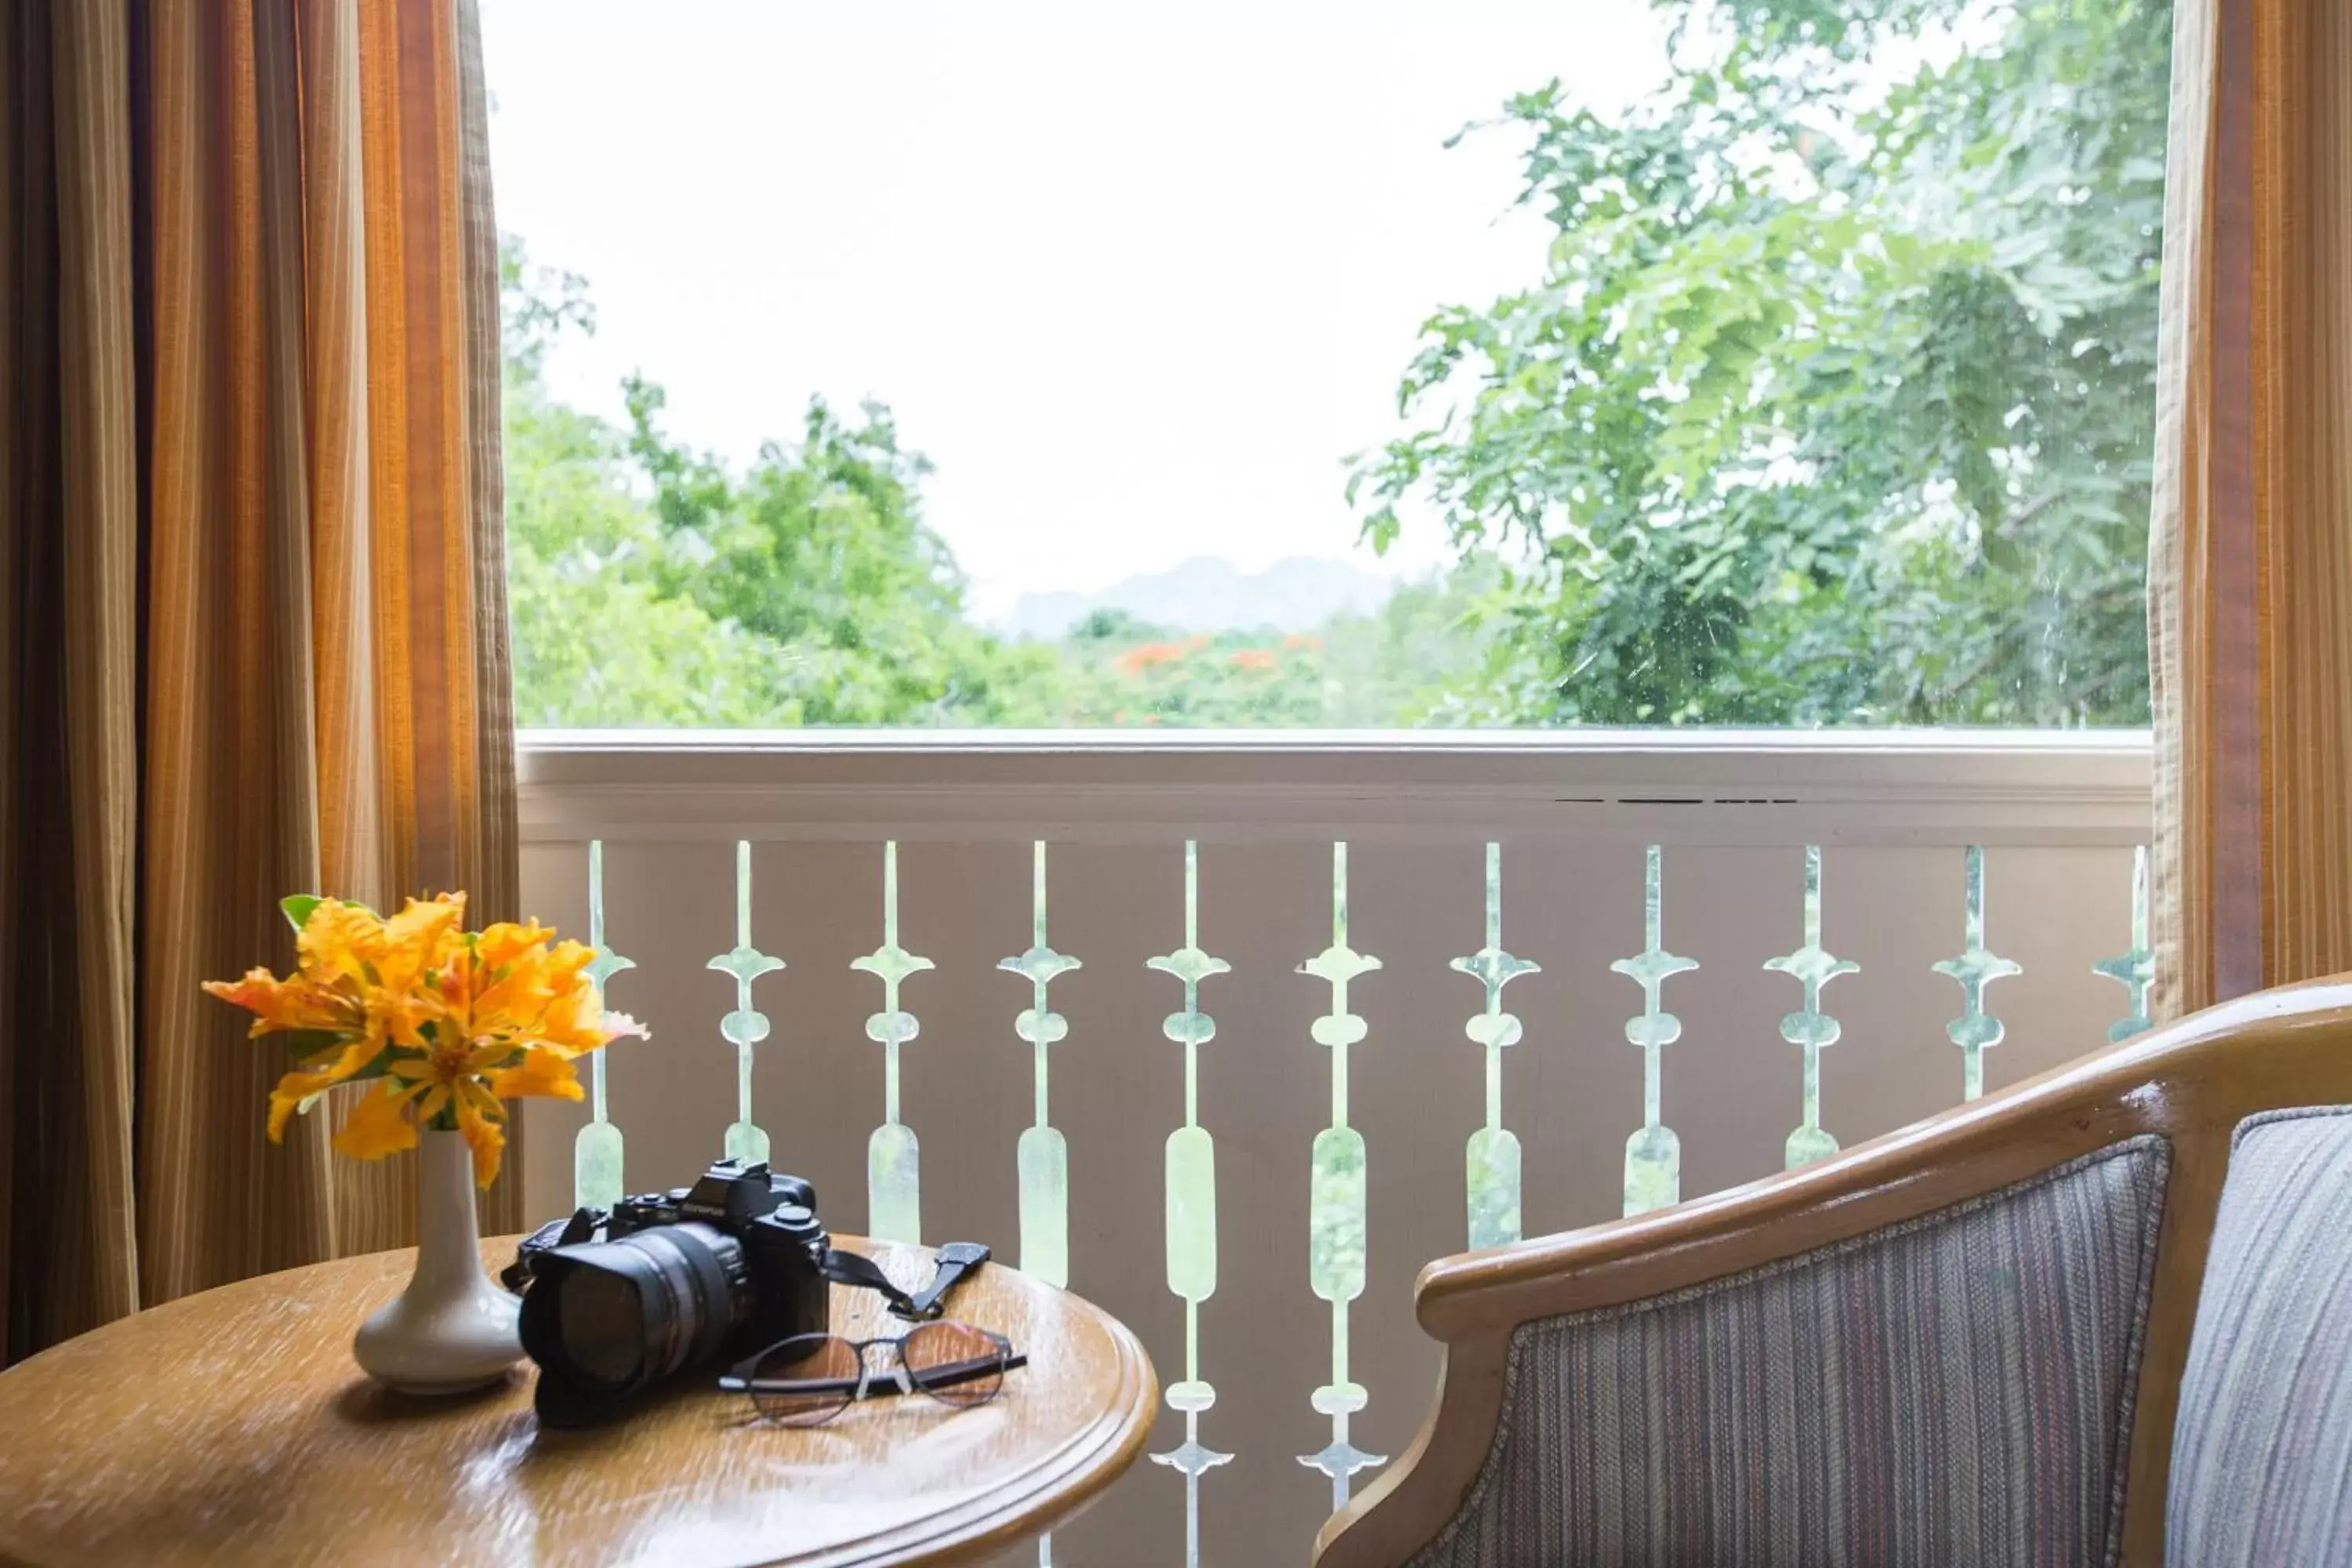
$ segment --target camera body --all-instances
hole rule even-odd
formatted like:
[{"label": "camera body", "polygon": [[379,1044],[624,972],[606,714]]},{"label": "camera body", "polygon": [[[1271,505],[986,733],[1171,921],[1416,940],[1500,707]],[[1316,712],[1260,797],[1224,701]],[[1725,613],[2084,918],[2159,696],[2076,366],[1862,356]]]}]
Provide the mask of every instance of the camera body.
[{"label": "camera body", "polygon": [[528,1237],[505,1279],[523,1297],[518,1324],[523,1348],[541,1367],[535,1402],[543,1424],[583,1426],[616,1413],[640,1394],[683,1369],[746,1355],[787,1338],[829,1332],[828,1236],[814,1212],[814,1189],[803,1179],[772,1172],[765,1163],[728,1159],[714,1163],[690,1186],[623,1198],[609,1214],[585,1208]]},{"label": "camera body", "polygon": [[771,1171],[765,1163],[730,1160],[716,1162],[689,1187],[624,1197],[614,1207],[604,1227],[608,1242],[661,1226],[705,1224],[739,1243],[744,1282],[742,1312],[723,1353],[743,1354],[787,1338],[829,1331],[829,1290],[822,1269],[830,1237],[814,1211],[815,1193],[804,1178]]}]

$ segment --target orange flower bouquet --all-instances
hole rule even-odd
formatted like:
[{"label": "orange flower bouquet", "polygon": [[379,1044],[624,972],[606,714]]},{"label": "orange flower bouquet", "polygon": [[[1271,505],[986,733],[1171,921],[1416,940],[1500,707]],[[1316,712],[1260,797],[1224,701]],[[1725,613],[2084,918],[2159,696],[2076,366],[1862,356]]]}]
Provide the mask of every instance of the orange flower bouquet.
[{"label": "orange flower bouquet", "polygon": [[298,969],[284,980],[259,967],[236,981],[205,982],[205,992],[253,1012],[252,1037],[282,1034],[297,1066],[281,1079],[270,1096],[267,1130],[280,1141],[288,1120],[339,1083],[381,1079],[379,1088],[353,1100],[331,1144],[341,1153],[370,1160],[416,1146],[419,1127],[458,1131],[470,1150],[476,1184],[488,1188],[499,1172],[505,1141],[503,1100],[524,1096],[583,1097],[572,1062],[617,1037],[646,1032],[626,1016],[606,1013],[586,969],[595,952],[535,923],[499,922],[477,932],[461,931],[465,894],[415,900],[389,920],[357,903],[300,895],[282,904],[297,931]]},{"label": "orange flower bouquet", "polygon": [[283,980],[258,967],[238,981],[206,983],[206,992],[253,1012],[252,1036],[282,1035],[295,1064],[270,1093],[267,1131],[279,1141],[289,1120],[341,1083],[368,1084],[351,1102],[331,1146],[367,1160],[425,1144],[418,1169],[418,1250],[407,1290],[375,1311],[361,1328],[353,1347],[363,1370],[397,1388],[418,1393],[448,1393],[496,1380],[520,1357],[515,1299],[496,1288],[482,1265],[473,1191],[495,1181],[506,1144],[504,1100],[528,1095],[581,1100],[573,1061],[619,1037],[646,1032],[627,1016],[606,1013],[588,969],[594,951],[531,922],[463,931],[464,894],[445,894],[385,918],[357,903],[304,896],[283,900],[297,934],[298,969]]}]

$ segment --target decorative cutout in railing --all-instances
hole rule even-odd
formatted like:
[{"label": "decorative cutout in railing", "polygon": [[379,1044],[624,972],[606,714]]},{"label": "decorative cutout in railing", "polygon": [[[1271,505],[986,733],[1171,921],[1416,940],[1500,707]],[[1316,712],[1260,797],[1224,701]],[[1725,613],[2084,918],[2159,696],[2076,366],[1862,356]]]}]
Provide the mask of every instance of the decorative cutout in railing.
[{"label": "decorative cutout in railing", "polygon": [[1474,1249],[1507,1245],[1521,1237],[1521,1147],[1517,1136],[1502,1126],[1502,1050],[1522,1039],[1521,1022],[1500,1005],[1504,985],[1516,977],[1539,972],[1538,964],[1511,955],[1502,948],[1500,844],[1490,842],[1486,847],[1485,897],[1486,942],[1476,953],[1451,960],[1451,967],[1483,983],[1485,1009],[1465,1020],[1465,1034],[1485,1051],[1486,1124],[1471,1135],[1465,1152],[1468,1246]]},{"label": "decorative cutout in railing", "polygon": [[721,1022],[721,1035],[738,1049],[738,1120],[726,1130],[723,1153],[730,1159],[764,1163],[770,1155],[769,1134],[752,1121],[752,1076],[755,1047],[769,1036],[771,1025],[766,1016],[751,1008],[752,983],[760,976],[784,969],[784,960],[761,952],[751,942],[751,876],[750,842],[737,844],[737,940],[732,951],[709,959],[707,968],[733,976],[737,985],[737,1005]]},{"label": "decorative cutout in railing", "polygon": [[1936,962],[1934,971],[1951,976],[1962,988],[1964,1013],[1948,1025],[1948,1036],[1963,1052],[1963,1100],[1973,1100],[1983,1093],[1983,1052],[2001,1042],[2006,1029],[2000,1019],[1984,1010],[1985,989],[1992,981],[2023,973],[2021,964],[1990,952],[1984,943],[1986,927],[1984,852],[1980,846],[1969,846],[1965,851],[1965,951],[1957,958]]},{"label": "decorative cutout in railing", "polygon": [[1822,1125],[1820,1067],[1822,1049],[1837,1042],[1841,1036],[1839,1021],[1820,1011],[1821,993],[1830,979],[1860,971],[1858,963],[1835,959],[1821,946],[1822,910],[1822,849],[1816,845],[1805,848],[1804,945],[1791,953],[1766,961],[1764,969],[1789,973],[1803,985],[1803,1009],[1782,1018],[1780,1030],[1784,1040],[1801,1048],[1801,1125],[1790,1134],[1785,1145],[1784,1166],[1791,1170],[1837,1152],[1840,1143]]},{"label": "decorative cutout in railing", "polygon": [[1623,1176],[1623,1212],[1630,1216],[1674,1205],[1680,1199],[1679,1141],[1673,1130],[1663,1123],[1662,1051],[1681,1037],[1680,1020],[1659,1007],[1662,984],[1672,975],[1699,968],[1697,961],[1668,952],[1663,947],[1663,851],[1654,844],[1647,848],[1645,873],[1645,952],[1633,958],[1613,961],[1610,968],[1636,981],[1644,991],[1643,1013],[1626,1023],[1627,1040],[1644,1051],[1644,1124],[1628,1139]]},{"label": "decorative cutout in railing", "polygon": [[[624,1194],[624,1138],[618,1126],[610,1120],[608,1105],[608,1049],[591,1054],[591,1119],[575,1138],[574,1206],[612,1207]],[[604,913],[603,842],[590,842],[588,868],[589,943],[597,952],[584,971],[596,988],[600,1009],[612,977],[636,965],[609,947]]]},{"label": "decorative cutout in railing", "polygon": [[1348,1050],[1368,1034],[1364,1019],[1348,1010],[1348,990],[1350,980],[1381,968],[1380,959],[1355,952],[1348,944],[1347,845],[1333,844],[1333,939],[1328,948],[1300,965],[1298,972],[1327,981],[1331,988],[1330,1011],[1312,1024],[1311,1038],[1330,1050],[1331,1123],[1315,1138],[1311,1163],[1309,1274],[1311,1288],[1332,1307],[1332,1380],[1316,1390],[1310,1404],[1332,1421],[1332,1442],[1299,1461],[1330,1478],[1334,1510],[1347,1504],[1352,1474],[1386,1460],[1355,1447],[1349,1440],[1349,1416],[1368,1405],[1367,1390],[1349,1377],[1349,1304],[1362,1293],[1367,1274],[1366,1151],[1361,1134],[1348,1124]]},{"label": "decorative cutout in railing", "polygon": [[[1053,979],[1081,967],[1079,960],[1053,951],[1047,940],[1047,844],[1041,840],[1033,845],[1033,923],[1031,946],[1022,953],[1000,960],[998,969],[1025,977],[1032,984],[1032,1005],[1015,1016],[1014,1034],[1033,1047],[1035,1122],[1021,1133],[1016,1150],[1020,1236],[1019,1268],[1056,1287],[1066,1288],[1068,1281],[1068,1170],[1066,1140],[1050,1121],[1049,1076],[1051,1047],[1067,1037],[1067,1020],[1048,1008],[1048,988]],[[1038,1540],[1039,1568],[1052,1568],[1052,1537],[1049,1531]]]},{"label": "decorative cutout in railing", "polygon": [[2132,893],[2132,948],[2128,952],[2096,963],[2093,970],[2123,984],[2128,993],[2130,1012],[2109,1027],[2109,1040],[2119,1043],[2152,1027],[2147,1005],[2154,975],[2154,958],[2149,933],[2148,848],[2143,845],[2135,849]]},{"label": "decorative cutout in railing", "polygon": [[1200,1479],[1207,1470],[1229,1462],[1234,1456],[1207,1448],[1199,1439],[1199,1418],[1216,1403],[1216,1389],[1200,1374],[1199,1310],[1215,1291],[1217,1281],[1216,1192],[1213,1141],[1199,1121],[1198,1069],[1200,1047],[1215,1037],[1215,1021],[1199,1007],[1199,987],[1204,978],[1231,972],[1230,963],[1206,953],[1199,945],[1197,843],[1187,841],[1184,858],[1184,945],[1171,953],[1147,959],[1147,967],[1174,976],[1183,986],[1183,1009],[1163,1020],[1163,1035],[1184,1047],[1184,1124],[1170,1135],[1165,1146],[1165,1244],[1168,1289],[1185,1302],[1185,1371],[1183,1379],[1165,1391],[1167,1405],[1185,1416],[1185,1442],[1177,1448],[1150,1458],[1182,1473],[1186,1482],[1186,1568],[1198,1568],[1200,1558]]},{"label": "decorative cutout in railing", "polygon": [[866,1035],[885,1049],[885,1111],[883,1123],[876,1128],[868,1142],[869,1236],[877,1239],[919,1244],[919,1147],[915,1132],[899,1119],[899,1047],[919,1037],[918,1019],[899,1007],[899,985],[909,976],[934,967],[931,960],[910,953],[898,944],[898,843],[884,843],[884,928],[882,943],[873,953],[852,960],[851,968],[877,975],[884,984],[884,1009],[866,1019]]},{"label": "decorative cutout in railing", "polygon": [[1032,986],[1032,1005],[1015,1016],[1014,1034],[1033,1047],[1035,1123],[1022,1133],[1017,1147],[1021,1250],[1019,1267],[1058,1287],[1067,1285],[1067,1144],[1060,1131],[1051,1125],[1049,1092],[1050,1047],[1068,1036],[1067,1020],[1048,1008],[1048,988],[1053,979],[1081,967],[1079,960],[1055,952],[1047,944],[1047,845],[1041,840],[1034,845],[1032,944],[1024,952],[999,961],[998,968],[1027,978]]}]

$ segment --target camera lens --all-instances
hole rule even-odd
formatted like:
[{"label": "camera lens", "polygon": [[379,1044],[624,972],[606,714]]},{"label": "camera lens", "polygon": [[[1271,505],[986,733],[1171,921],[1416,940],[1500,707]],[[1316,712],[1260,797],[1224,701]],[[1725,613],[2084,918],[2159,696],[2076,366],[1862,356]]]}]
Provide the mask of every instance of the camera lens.
[{"label": "camera lens", "polygon": [[643,1356],[644,1333],[640,1300],[635,1281],[592,1266],[568,1270],[556,1288],[561,1297],[558,1321],[563,1351],[572,1369],[583,1379],[600,1384],[625,1384],[635,1375]]},{"label": "camera lens", "polygon": [[702,1223],[655,1226],[612,1241],[558,1248],[544,1256],[522,1303],[520,1326],[523,1346],[541,1367],[540,1405],[543,1417],[590,1419],[683,1367],[716,1357],[749,1307],[748,1272],[738,1240]]}]

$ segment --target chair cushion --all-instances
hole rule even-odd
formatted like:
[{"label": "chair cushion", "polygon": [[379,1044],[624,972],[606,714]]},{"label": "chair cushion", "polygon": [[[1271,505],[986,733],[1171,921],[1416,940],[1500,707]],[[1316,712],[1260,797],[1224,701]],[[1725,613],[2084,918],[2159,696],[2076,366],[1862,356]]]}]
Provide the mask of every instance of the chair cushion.
[{"label": "chair cushion", "polygon": [[2236,1131],[2180,1394],[2168,1505],[2167,1563],[2185,1568],[2352,1564],[2352,1106],[2276,1111],[2248,1120]]},{"label": "chair cushion", "polygon": [[1497,1439],[1461,1514],[1413,1560],[1424,1568],[1606,1564],[1612,1568],[2056,1568],[2112,1563],[2119,1542],[2124,1468],[2169,1150],[2148,1135],[2098,1152],[1996,1193],[1816,1252],[1652,1300],[1524,1325],[1512,1339]]}]

